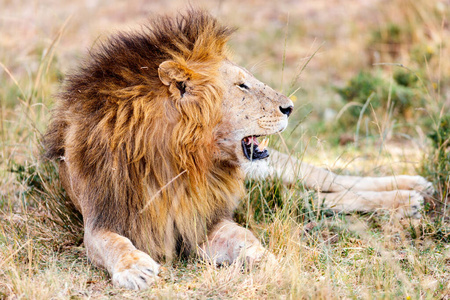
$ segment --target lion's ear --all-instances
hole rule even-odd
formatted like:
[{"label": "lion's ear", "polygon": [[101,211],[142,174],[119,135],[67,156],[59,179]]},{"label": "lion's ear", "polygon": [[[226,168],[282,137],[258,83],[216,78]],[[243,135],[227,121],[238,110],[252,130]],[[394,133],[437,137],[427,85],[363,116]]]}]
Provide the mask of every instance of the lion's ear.
[{"label": "lion's ear", "polygon": [[192,71],[188,68],[174,61],[165,61],[159,65],[158,73],[161,81],[164,85],[169,86],[169,90],[173,93],[178,95],[178,91],[182,98],[186,90],[186,81],[189,80],[192,75]]},{"label": "lion's ear", "polygon": [[168,86],[175,82],[177,83],[185,81],[189,79],[189,74],[192,72],[188,68],[174,61],[163,61],[159,66],[158,72],[160,80],[163,84]]}]

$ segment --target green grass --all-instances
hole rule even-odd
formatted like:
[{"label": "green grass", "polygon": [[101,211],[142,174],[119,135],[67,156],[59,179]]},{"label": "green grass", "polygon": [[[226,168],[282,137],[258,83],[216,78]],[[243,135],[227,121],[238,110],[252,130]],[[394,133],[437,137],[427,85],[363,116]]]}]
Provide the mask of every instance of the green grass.
[{"label": "green grass", "polygon": [[[161,1],[152,1],[142,9],[137,1],[133,0],[125,8],[117,4],[95,4],[90,8],[64,1],[54,4],[43,1],[40,6],[19,1],[5,3],[0,26],[0,187],[0,298],[18,299],[157,298],[350,298],[445,299],[450,297],[450,232],[448,203],[449,175],[447,112],[448,84],[450,76],[449,50],[445,42],[450,35],[442,20],[450,18],[449,6],[437,1],[395,0],[385,6],[356,4],[342,13],[329,2],[307,1],[301,5],[269,3],[254,8],[251,1],[239,1],[239,11],[233,1],[222,1],[220,5],[199,1],[226,22],[241,27],[231,42],[235,61],[253,71],[258,78],[289,94],[293,92],[296,108],[289,127],[281,138],[271,138],[272,146],[282,147],[285,142],[303,160],[345,174],[361,175],[422,174],[435,184],[436,196],[426,204],[423,220],[395,220],[388,214],[334,214],[314,206],[315,191],[306,191],[301,185],[286,187],[277,182],[247,182],[248,192],[236,213],[236,220],[251,229],[279,259],[279,265],[273,269],[261,267],[246,271],[237,266],[218,268],[192,259],[188,261],[179,260],[163,266],[160,278],[153,289],[141,293],[113,288],[106,272],[93,267],[87,260],[80,227],[80,216],[67,204],[58,180],[56,164],[42,161],[40,140],[48,122],[54,94],[58,91],[63,74],[79,63],[80,56],[107,32],[119,27],[125,28],[145,18],[148,11],[157,11],[166,5]],[[366,105],[364,118],[358,114],[353,122],[339,123],[339,114],[345,105],[333,87],[343,88],[361,71],[379,76],[383,82],[383,93],[378,93],[379,107]],[[389,101],[395,98],[392,82],[420,91],[423,102],[412,104],[416,118],[395,114]],[[172,12],[185,6],[181,1],[173,1],[170,8]],[[394,53],[384,45],[398,43]],[[370,93],[360,98],[363,106],[367,101]],[[338,145],[347,136],[349,142]],[[399,62],[409,69],[398,68]],[[377,80],[368,78],[371,85]]]}]

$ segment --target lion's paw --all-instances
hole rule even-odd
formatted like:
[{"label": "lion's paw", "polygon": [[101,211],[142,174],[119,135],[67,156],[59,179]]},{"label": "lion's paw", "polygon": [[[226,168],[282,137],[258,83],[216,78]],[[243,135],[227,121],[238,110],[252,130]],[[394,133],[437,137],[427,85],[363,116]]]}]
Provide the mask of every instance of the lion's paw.
[{"label": "lion's paw", "polygon": [[253,266],[262,263],[260,262],[269,263],[274,263],[278,262],[274,254],[269,251],[261,245],[253,245],[249,247],[242,251],[242,253],[245,258],[245,262],[250,269]]},{"label": "lion's paw", "polygon": [[400,206],[397,212],[396,217],[401,218],[409,217],[418,219],[422,217],[420,212],[423,206],[424,201],[424,197],[419,192],[415,191],[405,191],[406,195],[403,195],[403,202]]},{"label": "lion's paw", "polygon": [[410,190],[414,190],[418,192],[419,192],[426,197],[432,196],[434,194],[435,190],[431,182],[430,182],[423,177],[418,175],[416,176],[406,176],[408,175],[400,177],[401,181],[400,184],[399,189]]},{"label": "lion's paw", "polygon": [[414,186],[413,185],[413,189],[419,192],[425,196],[432,196],[435,192],[435,190],[432,183],[425,179],[424,177],[420,176],[413,176],[416,178],[416,182]]},{"label": "lion's paw", "polygon": [[134,250],[123,255],[114,268],[112,276],[112,281],[115,286],[136,290],[148,289],[156,280],[159,272],[159,264],[154,261],[150,256],[143,252],[138,250]]}]

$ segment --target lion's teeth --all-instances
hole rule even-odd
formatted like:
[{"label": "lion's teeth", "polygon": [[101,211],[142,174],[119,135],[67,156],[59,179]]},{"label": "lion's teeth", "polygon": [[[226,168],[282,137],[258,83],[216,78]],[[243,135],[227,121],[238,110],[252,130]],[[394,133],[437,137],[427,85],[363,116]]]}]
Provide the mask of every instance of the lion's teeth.
[{"label": "lion's teeth", "polygon": [[268,146],[269,140],[270,139],[266,138],[258,145],[258,147],[260,151],[264,151],[267,146]]}]

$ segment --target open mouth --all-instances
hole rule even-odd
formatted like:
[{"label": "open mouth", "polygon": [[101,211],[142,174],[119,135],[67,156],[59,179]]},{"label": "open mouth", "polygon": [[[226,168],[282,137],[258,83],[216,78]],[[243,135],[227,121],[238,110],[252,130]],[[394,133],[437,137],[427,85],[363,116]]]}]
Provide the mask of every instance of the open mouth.
[{"label": "open mouth", "polygon": [[249,136],[242,139],[241,144],[242,144],[243,152],[246,158],[252,161],[254,160],[258,160],[266,158],[269,156],[269,152],[266,148],[268,144],[268,139],[265,139],[261,142],[258,141],[258,136]]}]

